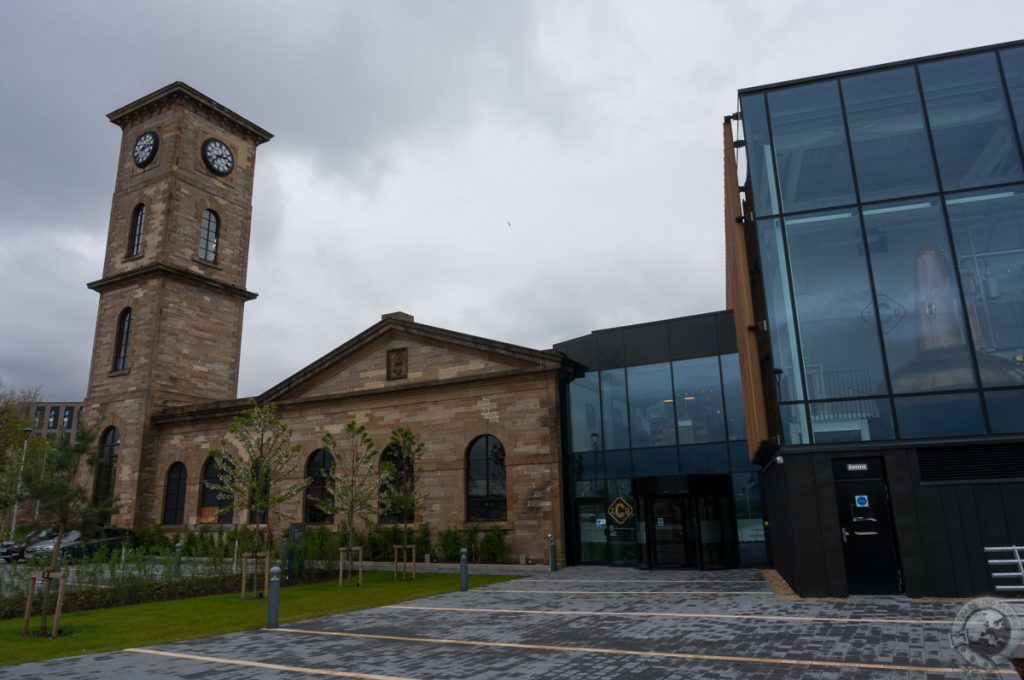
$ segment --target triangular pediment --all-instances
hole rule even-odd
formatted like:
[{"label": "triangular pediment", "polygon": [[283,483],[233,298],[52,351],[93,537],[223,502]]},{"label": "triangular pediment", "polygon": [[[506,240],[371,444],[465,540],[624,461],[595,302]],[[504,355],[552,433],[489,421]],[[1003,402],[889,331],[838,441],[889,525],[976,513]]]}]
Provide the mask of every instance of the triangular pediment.
[{"label": "triangular pediment", "polygon": [[406,319],[385,318],[380,322],[261,395],[260,401],[289,401],[311,398],[324,398],[385,390],[399,390],[482,378],[514,375],[521,372],[560,369],[565,361],[553,350],[540,351],[419,324]]}]

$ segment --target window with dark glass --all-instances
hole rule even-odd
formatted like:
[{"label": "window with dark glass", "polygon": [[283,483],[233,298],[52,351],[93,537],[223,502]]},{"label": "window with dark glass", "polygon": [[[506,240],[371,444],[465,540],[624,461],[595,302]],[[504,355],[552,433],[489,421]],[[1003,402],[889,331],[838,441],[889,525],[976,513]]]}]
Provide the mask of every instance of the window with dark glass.
[{"label": "window with dark glass", "polygon": [[305,522],[309,524],[328,524],[333,523],[334,515],[324,511],[320,505],[324,503],[330,504],[332,500],[329,485],[329,478],[327,474],[334,468],[334,459],[330,452],[319,449],[311,454],[307,460],[305,476],[311,481],[305,492]]},{"label": "window with dark glass", "polygon": [[1024,188],[1018,185],[979,192],[951,195],[946,200],[962,288],[967,308],[967,323],[972,339],[983,387],[1024,386]]},{"label": "window with dark glass", "polygon": [[221,474],[215,459],[211,455],[204,465],[202,473],[202,484],[200,506],[200,522],[211,523],[232,524],[234,511],[229,508],[233,500],[229,497],[221,499],[220,494],[212,485],[221,484]]},{"label": "window with dark glass", "polygon": [[119,432],[116,427],[110,426],[101,434],[99,456],[94,470],[95,474],[93,489],[93,502],[98,505],[113,497],[115,485],[118,454],[120,442]]},{"label": "window with dark glass", "polygon": [[764,293],[768,316],[775,386],[780,402],[804,399],[802,376],[798,369],[799,365],[789,275],[789,269],[785,251],[784,237],[780,219],[758,220],[757,228]]},{"label": "window with dark glass", "polygon": [[381,470],[390,472],[382,477],[380,504],[380,522],[385,523],[401,523],[414,521],[414,514],[407,501],[415,491],[414,486],[415,482],[411,459],[389,445],[381,455]]},{"label": "window with dark glass", "polygon": [[58,420],[59,418],[59,406],[52,406],[49,408],[49,412],[47,420],[47,429],[57,429]]},{"label": "window with dark glass", "polygon": [[1018,135],[1024,136],[1024,46],[1003,50],[999,53],[1006,85],[1016,122]]},{"label": "window with dark glass", "polygon": [[872,399],[866,400],[834,401],[810,404],[811,428],[814,443],[827,443],[890,440],[895,438],[890,404],[888,399]]},{"label": "window with dark glass", "polygon": [[182,462],[174,462],[167,471],[166,480],[163,519],[162,523],[166,525],[179,525],[183,523],[184,517],[187,472],[185,466]]},{"label": "window with dark glass", "polygon": [[249,506],[248,519],[248,524],[266,524],[268,520],[269,512],[267,501],[270,495],[270,487],[269,480],[266,480],[259,492],[260,496],[251,496],[252,501]]},{"label": "window with dark glass", "polygon": [[585,451],[603,448],[601,438],[599,378],[598,372],[591,372],[572,381],[569,385],[570,425],[571,442],[573,451]]},{"label": "window with dark glass", "polygon": [[994,52],[988,52],[922,64],[919,68],[926,106],[943,188],[948,191],[1021,180],[1023,176],[1016,138]]},{"label": "window with dark glass", "polygon": [[804,211],[855,203],[855,194],[837,81],[827,81],[769,92],[767,96],[782,198],[782,207],[785,212]]},{"label": "window with dark glass", "polygon": [[676,443],[676,428],[674,420],[671,370],[668,362],[650,365],[627,367],[629,418],[632,447],[640,447],[672,445]]},{"label": "window with dark glass", "polygon": [[117,371],[127,370],[132,327],[132,309],[128,306],[121,313],[118,319],[115,341],[115,349],[112,370]]},{"label": "window with dark glass", "polygon": [[844,78],[841,83],[861,201],[870,201],[937,192],[933,162],[915,73],[913,67],[906,67]]},{"label": "window with dark glass", "polygon": [[628,406],[626,394],[625,368],[600,371],[602,414],[604,433],[604,448],[613,449],[628,448],[630,444],[628,413]]},{"label": "window with dark glass", "polygon": [[985,400],[988,412],[992,434],[1014,434],[1024,432],[1024,389],[992,391],[985,392]]},{"label": "window with dark glass", "polygon": [[140,255],[142,251],[145,219],[145,205],[140,203],[135,208],[132,214],[127,253],[128,257],[134,257]]},{"label": "window with dark glass", "polygon": [[901,439],[981,435],[985,433],[985,429],[980,398],[977,393],[960,393],[896,398],[893,401]]},{"label": "window with dark glass", "polygon": [[885,393],[886,387],[874,308],[859,220],[853,210],[835,213],[816,214],[785,220],[801,349],[809,399],[848,398]]},{"label": "window with dark glass", "polygon": [[728,439],[732,441],[743,440],[747,438],[739,360],[738,354],[728,354],[719,356],[721,365],[723,393],[726,409]]},{"label": "window with dark glass", "polygon": [[863,211],[876,292],[880,307],[887,305],[890,311],[888,316],[883,312],[882,334],[894,394],[975,388],[976,384],[959,291],[941,205],[936,197],[874,206]]},{"label": "window with dark glass", "polygon": [[718,357],[712,356],[672,362],[676,420],[679,444],[685,444],[724,441],[726,437],[725,422]]},{"label": "window with dark glass", "polygon": [[764,96],[760,93],[741,97],[741,106],[745,145],[751,188],[754,196],[755,212],[759,218],[779,213],[775,176],[774,157],[772,150]]},{"label": "window with dark glass", "polygon": [[74,406],[66,406],[63,412],[62,429],[66,430],[70,430],[72,428],[74,419]]},{"label": "window with dark glass", "polygon": [[506,519],[506,477],[505,452],[502,444],[495,436],[485,435],[474,439],[467,452],[467,521],[500,521]]},{"label": "window with dark glass", "polygon": [[200,259],[210,262],[217,262],[217,249],[219,237],[219,216],[212,210],[206,209],[202,214],[200,238],[199,243],[199,250],[198,254]]}]

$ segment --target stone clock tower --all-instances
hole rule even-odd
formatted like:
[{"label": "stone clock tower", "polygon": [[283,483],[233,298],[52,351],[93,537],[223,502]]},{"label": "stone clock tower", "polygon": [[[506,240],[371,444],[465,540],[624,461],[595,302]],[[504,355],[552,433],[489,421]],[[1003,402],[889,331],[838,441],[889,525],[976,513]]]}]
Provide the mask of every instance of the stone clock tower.
[{"label": "stone clock tower", "polygon": [[236,398],[244,303],[257,296],[245,288],[256,146],[271,139],[270,133],[181,82],[173,83],[109,114],[109,119],[123,130],[102,278],[87,285],[100,296],[84,417],[99,428],[101,454],[106,462],[86,484],[92,496],[119,495],[121,509],[111,522],[127,526],[134,524],[140,505],[150,506],[155,471],[146,451],[152,451],[150,415],[166,407]]}]

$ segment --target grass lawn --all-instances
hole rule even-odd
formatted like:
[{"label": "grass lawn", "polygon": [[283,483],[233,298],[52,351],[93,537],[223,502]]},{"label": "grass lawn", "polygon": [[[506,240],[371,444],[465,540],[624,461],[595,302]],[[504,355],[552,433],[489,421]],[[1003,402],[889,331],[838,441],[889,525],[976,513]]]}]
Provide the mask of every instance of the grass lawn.
[{"label": "grass lawn", "polygon": [[[266,622],[266,600],[243,600],[235,593],[127,606],[62,615],[61,628],[70,634],[57,639],[20,637],[22,620],[0,620],[0,665],[25,663],[60,657],[154,645],[263,627]],[[391,572],[366,572],[363,588],[349,587],[339,588],[336,581],[310,585],[292,586],[281,589],[280,623],[292,622],[335,613],[384,605],[459,590],[459,574],[418,574],[416,580],[394,581]],[[506,576],[472,575],[469,586],[474,587],[511,580]],[[31,630],[38,630],[39,618],[35,616]]]}]

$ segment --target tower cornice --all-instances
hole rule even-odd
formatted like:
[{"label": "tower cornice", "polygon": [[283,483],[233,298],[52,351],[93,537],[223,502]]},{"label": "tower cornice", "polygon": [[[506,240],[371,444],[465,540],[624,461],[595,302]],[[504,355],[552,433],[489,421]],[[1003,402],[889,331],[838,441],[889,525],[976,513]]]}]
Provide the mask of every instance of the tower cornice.
[{"label": "tower cornice", "polygon": [[86,287],[99,293],[123,283],[158,276],[166,276],[193,284],[202,286],[240,298],[247,301],[257,298],[258,294],[243,288],[215,280],[185,269],[164,264],[158,263],[110,276],[88,283]]}]

